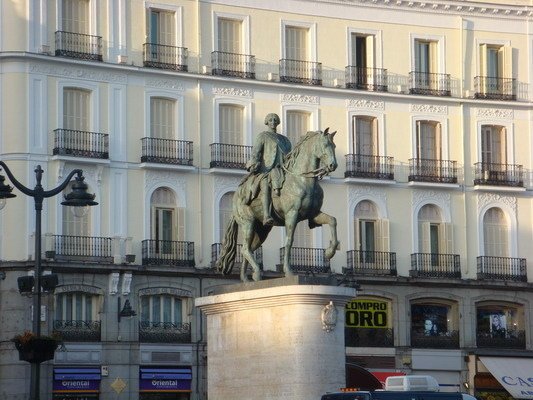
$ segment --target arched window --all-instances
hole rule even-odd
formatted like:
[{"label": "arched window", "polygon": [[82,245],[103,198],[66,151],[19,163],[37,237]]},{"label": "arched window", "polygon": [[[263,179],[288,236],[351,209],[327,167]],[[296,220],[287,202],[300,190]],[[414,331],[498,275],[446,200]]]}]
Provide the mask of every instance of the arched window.
[{"label": "arched window", "polygon": [[170,241],[183,241],[185,236],[185,217],[184,208],[177,207],[177,202],[174,194],[169,188],[162,187],[154,191],[151,197],[151,231],[152,239],[162,243],[164,249],[166,245],[170,248]]},{"label": "arched window", "polygon": [[175,111],[176,101],[171,99],[156,97],[152,97],[150,100],[150,131],[151,137],[159,139],[176,139],[176,130]]},{"label": "arched window", "polygon": [[432,204],[427,204],[422,207],[418,214],[418,244],[420,253],[439,254],[451,254],[453,251],[453,246],[452,225],[443,222],[440,209],[436,206]]},{"label": "arched window", "polygon": [[76,291],[71,292],[59,293],[55,295],[55,306],[54,331],[58,332],[64,341],[74,341],[79,342],[84,341],[99,342],[101,338],[100,309],[100,304],[102,297],[96,294]]},{"label": "arched window", "polygon": [[160,323],[167,323],[180,324],[183,320],[183,310],[182,299],[168,294],[144,296],[141,297],[141,322]]},{"label": "arched window", "polygon": [[186,343],[190,343],[191,337],[190,323],[187,314],[187,299],[168,293],[148,295],[141,295],[140,300],[140,315],[139,338],[140,342],[151,342]]},{"label": "arched window", "polygon": [[[232,216],[233,210],[233,200],[234,192],[227,192],[221,197],[219,205],[219,242],[222,242],[228,224]],[[239,235],[238,242],[241,243],[241,231],[239,228],[238,235]]]},{"label": "arched window", "polygon": [[458,305],[456,302],[434,299],[422,299],[411,302],[411,346],[418,348],[459,348],[459,316]]},{"label": "arched window", "polygon": [[345,343],[346,347],[394,347],[392,304],[391,300],[385,298],[360,296],[350,300],[345,307]]},{"label": "arched window", "polygon": [[486,211],[483,220],[484,246],[484,256],[501,257],[509,257],[509,226],[504,212],[500,208],[494,207]]},{"label": "arched window", "polygon": [[367,200],[363,200],[357,204],[354,214],[354,240],[355,238],[354,248],[361,251],[368,252],[374,252],[378,246],[376,246],[377,242],[377,226],[378,214],[374,203]]}]

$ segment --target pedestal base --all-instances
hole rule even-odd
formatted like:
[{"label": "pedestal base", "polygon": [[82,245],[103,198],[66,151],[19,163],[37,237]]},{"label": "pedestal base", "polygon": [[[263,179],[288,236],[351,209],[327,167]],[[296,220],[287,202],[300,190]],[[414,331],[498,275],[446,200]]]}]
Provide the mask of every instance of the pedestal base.
[{"label": "pedestal base", "polygon": [[[319,399],[326,391],[333,391],[345,386],[344,304],[356,295],[355,289],[342,287],[302,283],[298,277],[294,277],[234,286],[237,291],[229,293],[226,285],[223,293],[197,299],[196,304],[207,316],[208,378],[208,398],[219,400],[241,399],[268,400],[286,399],[299,400]],[[325,307],[332,302],[333,307]]]}]

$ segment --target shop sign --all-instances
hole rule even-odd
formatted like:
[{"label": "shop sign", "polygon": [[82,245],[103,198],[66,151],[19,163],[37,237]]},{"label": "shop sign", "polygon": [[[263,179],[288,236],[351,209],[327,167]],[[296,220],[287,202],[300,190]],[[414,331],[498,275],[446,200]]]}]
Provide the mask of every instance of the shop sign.
[{"label": "shop sign", "polygon": [[53,393],[99,393],[101,376],[100,367],[82,367],[78,368],[72,367],[60,367],[58,368],[54,368]]},{"label": "shop sign", "polygon": [[191,382],[192,376],[190,368],[141,368],[140,371],[139,390],[142,392],[191,392]]},{"label": "shop sign", "polygon": [[354,299],[346,304],[345,311],[345,325],[349,328],[389,328],[389,303],[385,301],[358,299]]},{"label": "shop sign", "polygon": [[94,392],[98,392],[99,390],[100,380],[54,380],[53,385],[53,392],[85,392],[89,391]]}]

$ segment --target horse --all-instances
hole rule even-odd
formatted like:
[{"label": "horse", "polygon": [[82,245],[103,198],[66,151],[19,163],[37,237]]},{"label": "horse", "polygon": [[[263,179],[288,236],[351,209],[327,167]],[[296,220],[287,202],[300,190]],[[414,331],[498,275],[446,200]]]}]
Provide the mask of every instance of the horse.
[{"label": "horse", "polygon": [[273,225],[263,225],[263,213],[259,194],[247,205],[246,185],[240,185],[233,198],[233,213],[225,231],[221,253],[216,265],[217,269],[226,275],[232,272],[236,256],[238,229],[242,229],[243,242],[241,252],[243,259],[240,275],[242,282],[249,281],[247,274],[248,264],[252,267],[253,272],[252,277],[255,282],[261,280],[262,271],[252,253],[265,241],[273,226],[285,226],[286,231],[285,250],[283,262],[283,271],[286,276],[294,275],[290,268],[291,250],[293,244],[295,228],[298,222],[308,220],[310,229],[325,224],[329,224],[331,236],[329,246],[324,253],[327,260],[333,257],[340,244],[337,237],[336,218],[321,211],[324,193],[317,181],[337,168],[335,153],[335,145],[333,139],[336,132],[330,133],[328,128],[324,131],[309,131],[304,135],[293,149],[285,157],[282,167],[285,173],[285,181],[278,196],[272,194],[272,209]]}]

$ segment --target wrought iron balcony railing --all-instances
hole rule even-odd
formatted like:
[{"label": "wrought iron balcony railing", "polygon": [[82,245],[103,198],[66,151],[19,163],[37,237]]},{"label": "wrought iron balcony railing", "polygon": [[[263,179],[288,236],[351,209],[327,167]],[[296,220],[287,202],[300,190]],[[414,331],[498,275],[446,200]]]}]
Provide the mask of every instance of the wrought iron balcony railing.
[{"label": "wrought iron balcony railing", "polygon": [[71,32],[59,31],[55,31],[55,55],[80,59],[87,60],[102,61],[102,37],[91,35]]},{"label": "wrought iron balcony railing", "polygon": [[418,253],[413,253],[411,256],[411,265],[410,276],[434,278],[461,278],[460,261],[460,256],[455,254]]},{"label": "wrought iron balcony railing", "polygon": [[67,129],[54,129],[54,142],[53,155],[58,155],[104,159],[109,159],[109,135],[107,134],[82,131]]},{"label": "wrought iron balcony railing", "polygon": [[145,162],[182,165],[192,166],[193,162],[193,142],[188,141],[154,138],[150,137],[141,138],[142,144],[142,149],[141,162]]},{"label": "wrought iron balcony railing", "polygon": [[66,235],[52,235],[52,250],[56,259],[77,260],[113,263],[112,238],[108,237],[74,236]]},{"label": "wrought iron balcony railing", "polygon": [[322,85],[322,64],[318,62],[314,62],[289,59],[281,59],[279,62],[279,70],[280,82],[296,83],[310,85],[315,85],[319,86]]},{"label": "wrought iron balcony railing", "polygon": [[195,267],[194,250],[194,242],[182,241],[154,240],[142,240],[142,265],[149,265],[177,266],[186,267]]},{"label": "wrought iron balcony railing", "polygon": [[527,282],[526,258],[497,257],[489,256],[479,256],[477,259],[477,279],[482,280],[497,280],[512,281]]},{"label": "wrought iron balcony railing", "polygon": [[246,169],[246,163],[251,157],[252,146],[251,146],[218,143],[210,144],[211,156],[210,168]]},{"label": "wrought iron balcony railing", "polygon": [[63,341],[72,342],[100,342],[101,338],[101,321],[71,320],[54,320],[53,323],[54,331],[58,332]]},{"label": "wrought iron balcony railing", "polygon": [[[293,247],[291,251],[290,262],[292,272],[299,273],[330,273],[330,261],[325,256],[325,249],[317,248],[309,248]],[[285,247],[280,248],[280,264],[277,265],[277,270],[281,272],[283,269],[283,261],[285,253]]]},{"label": "wrought iron balcony railing", "polygon": [[478,331],[476,335],[476,344],[478,348],[494,348],[517,349],[526,349],[526,336],[524,330],[508,329],[503,329],[496,332],[484,331]]},{"label": "wrought iron balcony railing", "polygon": [[392,252],[368,251],[351,250],[347,252],[347,268],[344,272],[348,273],[368,275],[385,275],[396,276],[397,274],[396,261],[396,253]]},{"label": "wrought iron balcony railing", "polygon": [[162,69],[167,69],[182,72],[188,72],[188,48],[152,43],[145,43],[143,46],[143,66]]},{"label": "wrought iron balcony railing", "polygon": [[252,55],[233,53],[218,51],[211,52],[211,58],[212,74],[214,75],[234,77],[251,79],[255,79],[255,56]]},{"label": "wrought iron balcony railing", "polygon": [[484,99],[501,100],[512,101],[516,100],[516,79],[512,78],[489,77],[485,76],[476,76],[474,79],[475,92],[474,97],[478,99]]},{"label": "wrought iron balcony railing", "polygon": [[345,69],[345,81],[346,88],[355,89],[386,92],[388,89],[388,82],[387,69],[352,66],[347,66]]},{"label": "wrought iron balcony railing", "polygon": [[[220,255],[222,247],[222,243],[214,243],[211,247],[211,262],[212,266],[214,266]],[[243,257],[241,253],[242,244],[237,244],[235,263],[235,267],[241,268],[243,261]],[[263,264],[263,254],[262,247],[259,247],[253,254],[257,262],[261,267]]]},{"label": "wrought iron balcony railing", "polygon": [[410,87],[409,92],[411,94],[415,94],[437,96],[451,96],[450,83],[450,74],[430,73],[413,71],[409,73],[409,83]]},{"label": "wrought iron balcony railing", "polygon": [[440,332],[436,336],[430,335],[425,335],[424,332],[415,331],[411,331],[411,347],[416,348],[450,349],[458,349],[460,346],[459,335],[459,331],[453,330],[454,331]]},{"label": "wrought iron balcony railing", "polygon": [[345,177],[374,179],[387,180],[394,180],[394,172],[393,157],[353,154],[346,154],[346,164]]},{"label": "wrought iron balcony railing", "polygon": [[513,187],[523,187],[523,169],[522,165],[512,164],[489,163],[481,162],[474,164],[474,171],[475,175],[474,180],[474,185],[510,186]]},{"label": "wrought iron balcony railing", "polygon": [[414,158],[409,160],[409,175],[408,180],[411,182],[421,182],[444,183],[450,183],[454,184],[457,183],[457,168],[456,161]]},{"label": "wrought iron balcony railing", "polygon": [[394,337],[392,328],[351,328],[345,327],[345,347],[394,347]]},{"label": "wrought iron balcony railing", "polygon": [[191,343],[191,327],[190,323],[153,322],[151,321],[139,321],[139,341],[146,343]]}]

